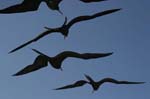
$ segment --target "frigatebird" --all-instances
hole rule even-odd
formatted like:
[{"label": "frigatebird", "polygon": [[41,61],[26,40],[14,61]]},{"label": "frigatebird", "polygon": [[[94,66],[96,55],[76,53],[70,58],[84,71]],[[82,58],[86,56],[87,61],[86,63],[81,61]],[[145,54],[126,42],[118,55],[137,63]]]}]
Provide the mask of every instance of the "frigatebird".
[{"label": "frigatebird", "polygon": [[62,67],[61,66],[63,62],[65,59],[70,57],[74,58],[78,58],[86,60],[91,59],[100,58],[112,55],[114,53],[85,53],[81,54],[76,52],[70,51],[64,51],[57,55],[53,57],[48,56],[39,51],[35,49],[31,49],[34,51],[39,54],[40,54],[35,60],[33,64],[26,66],[26,67],[15,74],[12,76],[17,76],[29,73],[40,69],[44,67],[48,66],[48,62],[50,63],[53,68],[62,70]]},{"label": "frigatebird", "polygon": [[85,3],[89,3],[96,2],[106,1],[108,0],[79,0]]},{"label": "frigatebird", "polygon": [[83,21],[90,20],[98,17],[112,13],[118,11],[122,9],[110,9],[112,10],[108,10],[101,12],[96,13],[92,15],[89,15],[79,16],[73,19],[69,22],[67,24],[67,17],[65,17],[65,21],[63,25],[61,27],[55,28],[51,28],[45,27],[47,30],[37,36],[31,40],[25,43],[14,49],[9,52],[10,53],[14,52],[32,43],[37,41],[43,37],[49,34],[54,33],[61,33],[64,37],[64,38],[68,36],[69,32],[69,30],[71,27],[72,26],[76,23]]},{"label": "frigatebird", "polygon": [[21,4],[17,4],[6,8],[0,10],[0,14],[7,14],[18,13],[22,13],[31,11],[35,11],[38,10],[39,6],[40,6],[41,2],[45,2],[50,9],[52,10],[56,10],[60,12],[62,15],[62,13],[59,9],[59,3],[63,0],[24,0]]},{"label": "frigatebird", "polygon": [[93,92],[98,90],[101,85],[108,82],[108,83],[121,84],[142,84],[146,82],[137,82],[125,81],[121,81],[111,78],[103,78],[102,80],[98,81],[97,82],[93,80],[90,76],[86,75],[84,76],[86,77],[88,81],[84,80],[80,80],[75,82],[75,83],[68,85],[58,88],[54,89],[55,90],[59,90],[73,88],[80,87],[86,84],[90,84],[92,86],[93,90]]}]

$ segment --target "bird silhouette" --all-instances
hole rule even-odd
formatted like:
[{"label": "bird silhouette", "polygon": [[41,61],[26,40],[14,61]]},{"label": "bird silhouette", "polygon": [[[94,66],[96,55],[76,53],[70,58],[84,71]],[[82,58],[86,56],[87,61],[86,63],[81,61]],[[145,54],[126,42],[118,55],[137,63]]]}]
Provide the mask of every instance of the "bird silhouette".
[{"label": "bird silhouette", "polygon": [[83,21],[89,20],[92,19],[105,15],[115,12],[120,10],[122,9],[110,9],[112,10],[108,10],[101,12],[96,13],[92,15],[79,16],[73,19],[69,22],[67,24],[67,17],[65,17],[65,21],[63,25],[61,27],[55,28],[51,28],[45,27],[47,30],[37,36],[31,40],[25,43],[14,49],[9,52],[10,53],[14,52],[32,43],[37,41],[43,37],[49,34],[54,33],[61,33],[64,37],[64,38],[68,36],[69,32],[69,30],[71,27],[72,26],[76,23]]},{"label": "bird silhouette", "polygon": [[17,4],[6,8],[0,10],[0,14],[7,14],[18,13],[22,13],[31,11],[35,11],[38,10],[39,6],[41,3],[41,2],[45,2],[50,9],[52,10],[56,10],[60,12],[62,15],[62,13],[59,9],[59,5],[58,7],[59,3],[63,0],[24,0],[21,4]]},{"label": "bird silhouette", "polygon": [[88,81],[84,80],[80,80],[76,82],[73,84],[67,85],[59,88],[53,89],[56,90],[68,89],[71,88],[80,87],[86,84],[90,84],[92,86],[93,90],[92,92],[97,91],[101,85],[107,82],[117,84],[142,84],[146,82],[137,82],[123,81],[116,80],[112,78],[104,78],[101,80],[97,82],[93,80],[90,76],[86,75],[84,76],[86,77]]},{"label": "bird silhouette", "polygon": [[108,0],[79,0],[85,3],[97,2],[106,1]]},{"label": "bird silhouette", "polygon": [[29,65],[12,76],[17,76],[29,73],[35,71],[44,67],[48,66],[48,62],[50,63],[53,68],[62,70],[61,64],[62,66],[62,64],[65,59],[70,57],[74,58],[78,58],[86,60],[91,59],[100,58],[112,55],[114,53],[85,53],[81,54],[76,52],[70,51],[66,51],[62,52],[59,54],[53,57],[48,56],[39,51],[35,49],[31,49],[34,51],[39,54],[40,54],[35,60],[33,64]]}]

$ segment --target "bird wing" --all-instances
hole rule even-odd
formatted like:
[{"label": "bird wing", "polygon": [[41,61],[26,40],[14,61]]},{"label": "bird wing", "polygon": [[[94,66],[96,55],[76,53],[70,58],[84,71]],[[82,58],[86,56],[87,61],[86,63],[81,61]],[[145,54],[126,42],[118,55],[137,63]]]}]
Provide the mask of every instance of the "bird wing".
[{"label": "bird wing", "polygon": [[83,80],[79,80],[81,81],[78,81],[73,84],[67,85],[59,88],[53,89],[56,90],[66,89],[78,87],[85,85],[87,82]]},{"label": "bird wing", "polygon": [[0,9],[0,13],[6,14],[15,13],[20,13],[29,11],[33,11],[37,10],[41,2],[42,1],[36,0],[24,0],[21,4],[17,4],[3,9],[1,11]]},{"label": "bird wing", "polygon": [[89,76],[85,74],[85,76],[90,82],[94,82],[94,80]]},{"label": "bird wing", "polygon": [[32,49],[33,51],[45,57],[49,58],[49,56],[35,49]]},{"label": "bird wing", "polygon": [[51,33],[56,32],[52,29],[50,30],[48,30],[42,33],[33,39],[21,45],[14,49],[9,52],[10,53],[12,53],[30,44],[37,41],[43,37]]},{"label": "bird wing", "polygon": [[26,74],[40,69],[48,65],[47,57],[46,59],[44,56],[40,55],[38,56],[37,57],[34,62],[33,64],[27,66],[12,76],[18,76]]},{"label": "bird wing", "polygon": [[108,10],[101,12],[96,13],[92,15],[79,16],[71,20],[67,25],[69,27],[70,27],[74,24],[78,22],[84,21],[92,19],[105,15],[115,12],[120,10],[122,9],[110,9],[112,10]]},{"label": "bird wing", "polygon": [[136,82],[124,81],[119,81],[112,78],[105,78],[99,81],[99,83],[102,83],[100,84],[107,82],[118,84],[142,84],[146,82]]},{"label": "bird wing", "polygon": [[85,3],[97,2],[106,1],[108,0],[79,0]]},{"label": "bird wing", "polygon": [[78,58],[85,59],[92,59],[97,58],[104,57],[114,54],[112,53],[85,53],[81,54],[76,52],[70,51],[65,51],[55,56],[55,58],[56,58],[62,61],[67,58],[70,57]]}]

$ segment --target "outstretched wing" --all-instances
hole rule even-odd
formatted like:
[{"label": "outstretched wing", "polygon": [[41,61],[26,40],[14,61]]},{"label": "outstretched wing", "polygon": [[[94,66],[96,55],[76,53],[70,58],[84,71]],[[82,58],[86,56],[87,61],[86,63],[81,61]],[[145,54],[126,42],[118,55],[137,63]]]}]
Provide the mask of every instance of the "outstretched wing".
[{"label": "outstretched wing", "polygon": [[40,55],[38,56],[37,57],[34,62],[33,64],[27,66],[12,76],[18,76],[26,74],[40,69],[47,66],[48,64],[47,58],[43,57],[45,56]]},{"label": "outstretched wing", "polygon": [[146,82],[137,82],[125,81],[119,81],[112,78],[105,78],[99,81],[99,83],[102,83],[100,84],[107,82],[118,84],[142,84]]},{"label": "outstretched wing", "polygon": [[97,2],[106,1],[108,0],[79,0],[85,3]]},{"label": "outstretched wing", "polygon": [[114,53],[85,53],[81,54],[76,52],[70,51],[65,51],[61,53],[56,56],[55,57],[61,60],[63,60],[68,57],[71,57],[85,59],[91,59],[104,57],[112,55]]},{"label": "outstretched wing", "polygon": [[42,1],[43,0],[24,0],[21,4],[17,4],[6,8],[0,10],[0,13],[3,14],[19,13],[31,11],[33,11],[37,10],[39,6]]},{"label": "outstretched wing", "polygon": [[113,13],[122,9],[110,9],[112,10],[108,10],[101,12],[96,13],[92,15],[79,16],[71,20],[67,25],[69,27],[70,27],[74,24],[78,22],[89,20],[99,17],[105,15]]},{"label": "outstretched wing", "polygon": [[78,81],[73,84],[67,85],[59,88],[53,89],[56,90],[66,89],[78,87],[85,85],[87,82],[83,80],[79,80],[81,81]]},{"label": "outstretched wing", "polygon": [[89,76],[85,74],[85,76],[90,82],[94,82],[94,80]]},{"label": "outstretched wing", "polygon": [[37,41],[43,37],[51,33],[55,32],[53,29],[52,30],[48,30],[42,33],[33,39],[21,45],[14,49],[9,52],[10,53],[12,53],[30,44]]}]

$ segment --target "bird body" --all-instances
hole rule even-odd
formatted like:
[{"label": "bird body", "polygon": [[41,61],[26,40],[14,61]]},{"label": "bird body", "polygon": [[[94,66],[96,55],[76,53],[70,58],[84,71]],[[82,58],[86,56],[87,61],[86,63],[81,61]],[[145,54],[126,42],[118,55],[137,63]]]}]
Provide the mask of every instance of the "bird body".
[{"label": "bird body", "polygon": [[46,56],[38,55],[33,63],[33,64],[27,66],[22,70],[12,76],[16,76],[26,74],[32,71],[35,71],[41,68],[48,66],[48,62],[47,58],[44,57]]},{"label": "bird body", "polygon": [[33,64],[26,66],[26,67],[15,74],[13,75],[16,76],[17,76],[29,73],[35,71],[44,67],[48,66],[47,62],[48,63],[49,62],[53,68],[57,69],[61,69],[62,71],[62,67],[61,66],[64,60],[69,57],[78,58],[87,60],[88,59],[92,59],[105,57],[113,54],[111,53],[85,53],[81,54],[76,52],[70,51],[66,51],[62,52],[59,54],[53,57],[48,56],[39,51],[35,49],[31,49],[34,51],[39,54],[40,54],[35,60]]},{"label": "bird body", "polygon": [[64,37],[64,38],[68,36],[69,32],[69,30],[71,27],[72,26],[76,23],[83,21],[90,20],[98,17],[112,13],[121,10],[119,9],[110,9],[112,10],[108,10],[101,12],[96,13],[92,15],[89,15],[79,16],[73,19],[69,22],[67,24],[67,17],[65,17],[65,21],[63,25],[61,27],[55,28],[51,28],[45,27],[47,30],[34,38],[31,40],[25,43],[14,49],[9,52],[10,53],[14,52],[32,43],[37,41],[43,37],[49,34],[54,33],[61,33]]},{"label": "bird body", "polygon": [[84,80],[80,80],[76,82],[73,84],[68,85],[58,88],[54,89],[57,90],[67,89],[71,88],[80,87],[86,84],[90,84],[92,86],[93,90],[93,92],[98,90],[101,85],[107,82],[117,84],[142,84],[146,82],[137,82],[123,81],[116,80],[112,78],[103,78],[102,80],[98,81],[97,82],[93,80],[90,76],[86,75],[84,76],[86,77],[88,81]]}]

